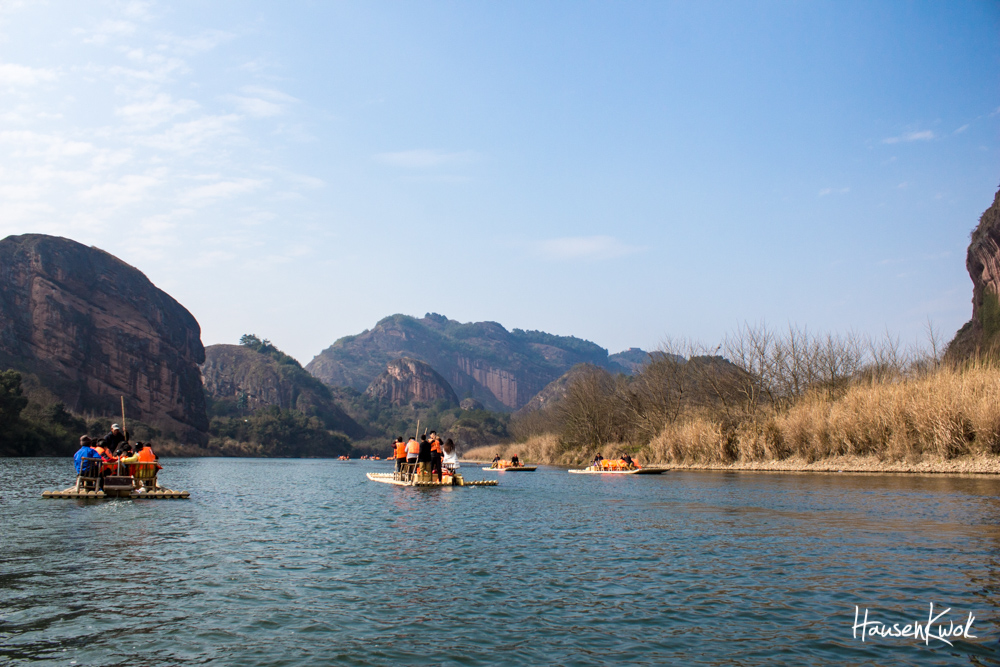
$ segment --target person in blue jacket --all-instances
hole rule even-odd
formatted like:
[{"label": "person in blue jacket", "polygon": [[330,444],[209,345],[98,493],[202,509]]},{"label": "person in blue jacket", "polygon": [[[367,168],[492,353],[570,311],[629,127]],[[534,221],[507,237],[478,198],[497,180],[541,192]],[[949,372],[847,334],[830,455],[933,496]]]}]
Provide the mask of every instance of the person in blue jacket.
[{"label": "person in blue jacket", "polygon": [[93,476],[96,471],[94,467],[96,464],[92,461],[83,461],[84,458],[92,458],[101,459],[100,455],[91,445],[92,441],[90,437],[85,435],[80,437],[80,443],[81,447],[74,456],[74,463],[77,475],[85,473],[90,473],[84,476]]}]

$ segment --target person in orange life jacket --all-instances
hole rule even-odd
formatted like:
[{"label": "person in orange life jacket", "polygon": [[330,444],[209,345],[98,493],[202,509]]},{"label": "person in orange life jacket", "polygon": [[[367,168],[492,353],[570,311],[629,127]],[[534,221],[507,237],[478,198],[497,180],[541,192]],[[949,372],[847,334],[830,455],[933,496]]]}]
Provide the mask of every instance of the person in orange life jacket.
[{"label": "person in orange life jacket", "polygon": [[403,466],[406,462],[406,445],[404,442],[402,437],[398,437],[393,444],[393,455],[396,461],[396,471],[400,471],[403,470]]},{"label": "person in orange life jacket", "polygon": [[103,439],[92,444],[93,449],[97,452],[103,462],[99,468],[99,476],[103,477],[109,474],[113,474],[115,468],[114,463],[116,460],[109,449],[103,445]]},{"label": "person in orange life jacket", "polygon": [[[155,466],[155,470],[163,469],[157,462],[158,458],[153,451],[149,443],[145,443],[139,442],[135,454],[126,458],[120,459],[120,463],[130,465],[130,471],[134,474],[139,466],[134,464],[140,464],[144,466]],[[154,469],[149,469],[145,472],[154,472]]]},{"label": "person in orange life jacket", "polygon": [[434,430],[429,435],[431,452],[431,474],[437,476],[438,482],[441,482],[442,472],[442,458],[443,454],[441,445],[443,445]]},{"label": "person in orange life jacket", "polygon": [[416,465],[418,459],[420,446],[418,442],[415,438],[410,438],[406,445],[406,463],[409,465]]}]

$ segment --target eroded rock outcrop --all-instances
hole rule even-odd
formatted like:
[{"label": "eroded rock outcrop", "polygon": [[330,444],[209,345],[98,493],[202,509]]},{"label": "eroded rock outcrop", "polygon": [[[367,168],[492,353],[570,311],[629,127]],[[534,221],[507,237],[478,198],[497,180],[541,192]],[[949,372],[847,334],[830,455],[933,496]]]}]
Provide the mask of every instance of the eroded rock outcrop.
[{"label": "eroded rock outcrop", "polygon": [[446,380],[428,364],[411,358],[401,358],[389,362],[385,371],[370,384],[365,393],[378,401],[398,405],[407,405],[414,402],[429,403],[443,399],[453,405],[458,405],[459,401],[455,392]]},{"label": "eroded rock outcrop", "polygon": [[207,420],[199,364],[205,360],[199,325],[190,312],[150,282],[142,272],[104,251],[63,238],[37,234],[30,234],[0,239],[0,365],[36,375],[42,384],[72,411],[100,415],[120,415],[120,396],[125,396],[127,414],[160,430],[164,437],[198,444],[206,441]]},{"label": "eroded rock outcrop", "polygon": [[971,240],[967,253],[966,266],[973,284],[972,317],[958,332],[948,347],[947,356],[954,360],[961,360],[980,353],[995,353],[1000,347],[1000,262],[1000,190],[998,190],[992,206],[985,211],[971,236]]}]

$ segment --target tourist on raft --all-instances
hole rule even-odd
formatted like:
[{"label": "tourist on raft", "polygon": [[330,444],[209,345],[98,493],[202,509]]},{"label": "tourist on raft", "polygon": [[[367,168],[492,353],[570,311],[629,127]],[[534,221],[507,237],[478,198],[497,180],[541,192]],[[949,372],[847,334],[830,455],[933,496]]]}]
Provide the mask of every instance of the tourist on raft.
[{"label": "tourist on raft", "polygon": [[[148,479],[155,477],[155,472],[163,468],[157,462],[158,458],[153,451],[149,443],[144,443],[140,441],[137,445],[135,454],[129,457],[119,459],[119,464],[126,464],[130,465],[130,473],[134,475],[138,466],[141,465],[146,468],[145,474],[141,476]],[[155,469],[150,468],[155,465]]]},{"label": "tourist on raft", "polygon": [[418,441],[414,438],[410,438],[406,446],[406,464],[416,464],[418,460],[420,445]]},{"label": "tourist on raft", "polygon": [[603,455],[601,453],[597,453],[593,461],[592,465],[596,467],[601,467],[603,459]]},{"label": "tourist on raft", "polygon": [[432,476],[436,476],[439,483],[442,481],[442,444],[435,431],[431,431],[429,438],[430,442],[431,464],[430,468]]},{"label": "tourist on raft", "polygon": [[622,461],[624,462],[627,469],[631,469],[635,467],[632,459],[628,453],[623,453],[621,457]]},{"label": "tourist on raft", "polygon": [[449,469],[454,476],[455,471],[459,466],[457,451],[452,439],[448,438],[443,445],[443,464],[444,468]]},{"label": "tourist on raft", "polygon": [[497,453],[492,461],[492,465],[491,466],[492,468],[496,468],[500,467],[500,463],[502,459],[499,453]]},{"label": "tourist on raft", "polygon": [[511,456],[510,463],[510,467],[520,467],[520,463],[518,455],[516,453]]},{"label": "tourist on raft", "polygon": [[407,455],[406,444],[402,437],[397,437],[393,446],[393,453],[396,463],[396,471],[401,472],[404,468],[405,463],[406,465]]},{"label": "tourist on raft", "polygon": [[419,469],[421,473],[429,473],[431,466],[431,445],[426,434],[421,436],[419,444],[417,461],[419,465]]},{"label": "tourist on raft", "polygon": [[97,477],[100,472],[100,464],[96,461],[86,461],[83,459],[101,459],[100,453],[91,446],[93,440],[88,436],[85,435],[80,437],[80,449],[74,454],[74,464],[77,475],[87,477]]},{"label": "tourist on raft", "polygon": [[111,454],[120,454],[118,448],[128,442],[130,434],[123,430],[119,424],[112,424],[110,432],[101,439],[101,445]]}]

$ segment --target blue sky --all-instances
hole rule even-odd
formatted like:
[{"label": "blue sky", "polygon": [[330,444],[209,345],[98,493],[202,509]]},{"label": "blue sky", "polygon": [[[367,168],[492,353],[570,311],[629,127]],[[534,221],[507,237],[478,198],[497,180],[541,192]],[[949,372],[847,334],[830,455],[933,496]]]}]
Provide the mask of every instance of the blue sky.
[{"label": "blue sky", "polygon": [[1,2],[0,20],[0,235],[39,232],[61,235],[108,250],[138,268],[196,315],[207,346],[256,332],[305,362],[337,338],[362,331],[387,314],[438,312],[462,321],[493,320],[508,326],[581,336],[617,352],[632,345],[652,349],[667,336],[713,343],[745,320],[806,326],[815,331],[899,334],[905,343],[920,340],[928,317],[948,339],[971,314],[971,285],[964,264],[968,235],[1000,184],[1000,4],[993,2],[496,2]]}]

